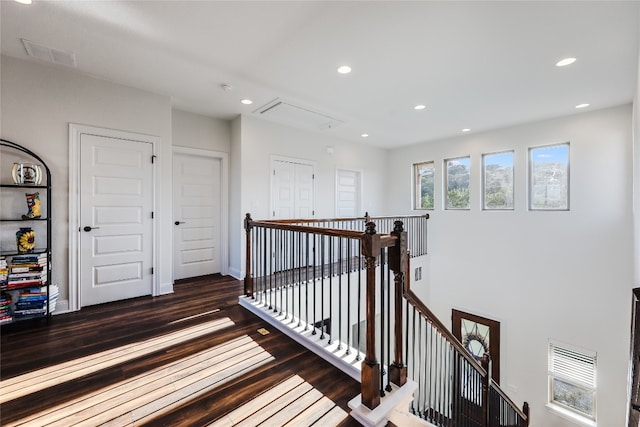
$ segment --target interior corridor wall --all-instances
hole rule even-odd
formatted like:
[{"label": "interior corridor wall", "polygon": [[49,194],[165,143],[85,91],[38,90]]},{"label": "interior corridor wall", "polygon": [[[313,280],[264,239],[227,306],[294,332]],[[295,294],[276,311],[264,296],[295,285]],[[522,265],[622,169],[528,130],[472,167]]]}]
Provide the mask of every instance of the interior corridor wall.
[{"label": "interior corridor wall", "polygon": [[[389,179],[387,190],[389,206],[404,206],[404,213],[418,213],[411,209],[413,163],[433,160],[436,167],[435,194],[436,203],[429,222],[429,267],[422,280],[412,285],[444,323],[450,323],[452,308],[484,316],[501,322],[501,385],[516,402],[529,401],[532,412],[532,427],[567,427],[575,425],[547,409],[547,340],[552,339],[597,352],[598,386],[598,426],[625,426],[631,297],[631,290],[634,285],[633,268],[632,106],[625,105],[485,133],[419,144],[389,152],[389,170],[398,171],[402,179]],[[570,142],[570,211],[528,211],[527,206],[528,147]],[[511,211],[481,211],[481,154],[515,149],[515,209]],[[471,156],[470,182],[471,210],[443,211],[443,160],[461,156]]]},{"label": "interior corridor wall", "polygon": [[[232,248],[231,263],[237,262],[230,270],[240,277],[244,277],[244,232],[242,228],[242,218],[245,213],[251,213],[254,219],[268,219],[270,204],[270,165],[272,156],[280,156],[311,161],[315,164],[315,218],[335,218],[335,179],[336,169],[348,169],[360,171],[362,178],[362,215],[367,210],[372,216],[384,213],[384,191],[387,174],[386,167],[386,150],[354,143],[327,135],[302,130],[269,122],[259,118],[244,115],[234,121],[232,135],[232,155],[231,188],[239,188],[240,200],[231,200],[241,212],[241,218],[231,218],[231,241],[241,238],[240,248]],[[233,158],[240,155],[239,163]],[[333,148],[333,153],[327,152],[329,147]],[[233,215],[234,207],[230,209]]]},{"label": "interior corridor wall", "polygon": [[231,144],[231,122],[227,120],[218,119],[190,112],[174,109],[172,111],[172,142],[174,146],[178,146],[230,153]]},{"label": "interior corridor wall", "polygon": [[0,103],[1,113],[1,137],[25,146],[41,156],[51,168],[53,187],[53,282],[60,286],[60,300],[56,311],[61,312],[68,306],[69,260],[69,194],[69,123],[73,123],[158,136],[161,144],[158,155],[158,170],[157,231],[159,252],[157,269],[160,279],[161,292],[172,292],[171,250],[171,99],[167,97],[97,79],[63,68],[2,56],[0,60],[2,95]]}]

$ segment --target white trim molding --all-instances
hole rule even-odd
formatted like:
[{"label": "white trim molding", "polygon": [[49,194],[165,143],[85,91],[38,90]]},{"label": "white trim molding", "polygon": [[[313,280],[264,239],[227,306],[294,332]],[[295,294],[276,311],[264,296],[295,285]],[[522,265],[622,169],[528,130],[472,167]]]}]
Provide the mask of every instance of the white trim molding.
[{"label": "white trim molding", "polygon": [[221,163],[221,181],[220,185],[221,209],[221,251],[220,255],[221,259],[220,264],[222,275],[229,275],[229,154],[224,152],[209,150],[178,146],[173,146],[173,154],[183,154],[220,159]]},{"label": "white trim molding", "polygon": [[[79,225],[80,215],[80,151],[81,135],[85,134],[144,142],[152,144],[154,157],[158,163],[153,170],[152,180],[153,190],[153,197],[152,208],[155,213],[158,207],[158,182],[160,163],[157,157],[160,146],[160,138],[156,136],[84,125],[69,123],[69,290],[68,311],[76,311],[80,309],[80,244]],[[153,221],[152,268],[157,267],[159,250],[158,228],[157,221]],[[152,280],[152,295],[154,296],[166,293],[166,289],[161,289],[159,274],[154,274]]]}]

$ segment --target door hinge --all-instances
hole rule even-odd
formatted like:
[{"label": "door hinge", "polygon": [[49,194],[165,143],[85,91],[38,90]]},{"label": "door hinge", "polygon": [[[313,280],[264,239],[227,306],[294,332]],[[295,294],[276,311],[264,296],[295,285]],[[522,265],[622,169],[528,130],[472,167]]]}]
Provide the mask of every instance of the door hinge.
[{"label": "door hinge", "polygon": [[154,213],[152,210],[151,214],[151,218],[154,219]]},{"label": "door hinge", "polygon": [[151,267],[151,273],[153,276],[154,272],[154,267]]},{"label": "door hinge", "polygon": [[273,211],[272,214],[273,217],[275,217],[275,211]]},{"label": "door hinge", "polygon": [[315,174],[312,174],[312,178],[314,181],[315,177]]},{"label": "door hinge", "polygon": [[274,177],[276,175],[276,171],[274,168],[273,173]]},{"label": "door hinge", "polygon": [[315,210],[312,210],[312,216],[315,216]]},{"label": "door hinge", "polygon": [[151,158],[151,162],[152,164],[155,163],[155,159],[158,157],[156,155],[152,155]]}]

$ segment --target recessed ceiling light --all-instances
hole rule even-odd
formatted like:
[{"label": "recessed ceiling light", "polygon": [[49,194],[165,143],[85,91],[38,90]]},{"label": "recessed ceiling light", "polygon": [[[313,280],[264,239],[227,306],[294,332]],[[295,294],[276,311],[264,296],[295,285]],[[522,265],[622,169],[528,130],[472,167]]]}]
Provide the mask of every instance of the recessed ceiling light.
[{"label": "recessed ceiling light", "polygon": [[32,0],[15,0],[19,3],[24,4],[28,4],[26,5],[32,4]]},{"label": "recessed ceiling light", "polygon": [[362,139],[363,138],[366,138],[370,136],[368,135],[370,134],[365,133],[361,134]]},{"label": "recessed ceiling light", "polygon": [[575,108],[579,109],[584,108],[589,106],[591,104],[585,103],[581,104],[577,104]]},{"label": "recessed ceiling light", "polygon": [[337,70],[338,73],[343,74],[347,74],[351,72],[352,71],[351,67],[350,67],[346,65],[342,65],[344,66],[340,66]]},{"label": "recessed ceiling light", "polygon": [[413,107],[415,108],[413,109],[418,110],[422,110],[426,108],[426,105],[422,104],[419,104]]},{"label": "recessed ceiling light", "polygon": [[240,102],[245,105],[250,105],[254,102],[252,100],[248,99],[242,99]]},{"label": "recessed ceiling light", "polygon": [[576,58],[568,57],[570,58],[567,58],[563,59],[556,63],[556,66],[561,67],[569,65],[575,62],[576,60]]},{"label": "recessed ceiling light", "polygon": [[472,130],[469,128],[465,128],[460,131],[464,132],[468,132]]}]

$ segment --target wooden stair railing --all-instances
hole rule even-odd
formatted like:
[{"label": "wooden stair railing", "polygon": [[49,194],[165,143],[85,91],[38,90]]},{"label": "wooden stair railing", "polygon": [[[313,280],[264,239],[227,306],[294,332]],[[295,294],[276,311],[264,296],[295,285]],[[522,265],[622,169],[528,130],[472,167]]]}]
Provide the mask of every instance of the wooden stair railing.
[{"label": "wooden stair railing", "polygon": [[[529,410],[527,402],[521,411],[491,378],[490,359],[488,354],[480,362],[473,358],[447,328],[420,300],[409,286],[410,256],[407,231],[399,217],[383,217],[383,221],[393,220],[393,228],[386,234],[378,234],[372,217],[322,220],[284,220],[254,221],[248,213],[244,222],[246,233],[246,259],[245,296],[265,299],[265,305],[293,321],[296,313],[295,300],[298,305],[298,324],[310,324],[315,336],[317,327],[321,334],[320,339],[325,337],[324,303],[328,299],[329,327],[336,328],[332,323],[332,289],[337,288],[339,305],[343,290],[342,276],[347,275],[347,313],[351,310],[349,301],[350,273],[358,274],[357,324],[360,322],[360,288],[365,292],[365,351],[361,366],[361,402],[369,409],[377,408],[386,391],[391,391],[391,383],[402,387],[410,377],[419,384],[412,408],[414,414],[440,426],[526,427],[529,423]],[[422,254],[426,253],[426,243],[417,242],[426,234],[425,215],[418,217],[416,229],[411,235],[412,247]],[[312,305],[313,321],[308,311],[303,314],[303,303]],[[340,318],[336,320],[340,349],[342,322]],[[376,338],[376,315],[381,317],[380,335]],[[320,322],[316,322],[316,305],[322,304]],[[358,336],[355,360],[360,360],[359,341]],[[330,345],[337,331],[327,332]],[[347,331],[347,354],[352,343]],[[322,225],[343,226],[348,229],[328,228]],[[320,299],[316,296],[317,284],[320,288]],[[402,217],[410,223],[415,217]],[[393,362],[389,355],[393,348]],[[344,308],[337,310],[340,317]],[[366,277],[360,284],[362,273]],[[350,327],[351,323],[348,317],[346,324]]]}]

